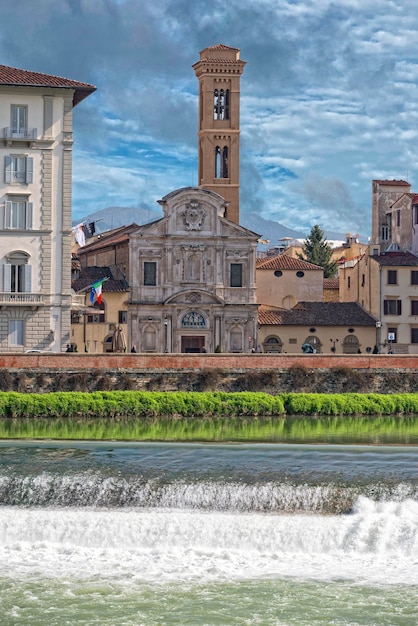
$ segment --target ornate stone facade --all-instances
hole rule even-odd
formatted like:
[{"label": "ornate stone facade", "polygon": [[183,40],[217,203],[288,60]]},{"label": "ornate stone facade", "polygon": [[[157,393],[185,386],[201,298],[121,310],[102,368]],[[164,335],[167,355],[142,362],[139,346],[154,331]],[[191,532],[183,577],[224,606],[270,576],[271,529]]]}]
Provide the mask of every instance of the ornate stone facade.
[{"label": "ornate stone facade", "polygon": [[214,192],[198,188],[184,188],[172,192],[159,201],[165,214],[161,220],[142,226],[129,235],[129,283],[131,287],[131,297],[128,307],[128,335],[140,352],[247,352],[256,347],[257,307],[255,295],[255,263],[258,235],[225,218],[226,201]]}]

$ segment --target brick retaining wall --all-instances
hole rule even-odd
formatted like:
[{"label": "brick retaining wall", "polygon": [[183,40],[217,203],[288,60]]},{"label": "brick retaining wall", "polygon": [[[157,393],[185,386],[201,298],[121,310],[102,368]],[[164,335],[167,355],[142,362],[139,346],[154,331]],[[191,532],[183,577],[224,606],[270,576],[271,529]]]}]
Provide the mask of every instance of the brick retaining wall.
[{"label": "brick retaining wall", "polygon": [[102,391],[120,389],[174,391],[261,391],[273,394],[284,392],[318,392],[329,393],[362,392],[390,393],[418,392],[418,355],[276,355],[254,354],[107,354],[99,355],[66,353],[60,354],[45,354],[0,354],[0,391],[40,392],[69,391]]},{"label": "brick retaining wall", "polygon": [[0,354],[0,367],[12,370],[36,369],[59,370],[64,371],[104,369],[143,370],[194,370],[198,369],[245,370],[281,370],[297,366],[315,369],[342,368],[377,370],[385,369],[398,370],[416,370],[418,366],[418,355],[334,355],[312,354],[300,355],[244,354],[118,354],[53,353],[31,354]]}]

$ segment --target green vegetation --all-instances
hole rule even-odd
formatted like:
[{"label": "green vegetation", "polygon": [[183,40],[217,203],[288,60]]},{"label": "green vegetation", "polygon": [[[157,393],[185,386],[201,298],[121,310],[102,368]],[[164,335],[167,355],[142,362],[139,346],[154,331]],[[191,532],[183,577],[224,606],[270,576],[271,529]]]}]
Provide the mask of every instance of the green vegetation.
[{"label": "green vegetation", "polygon": [[402,394],[365,394],[357,393],[337,394],[283,393],[275,396],[259,392],[183,392],[123,391],[98,391],[90,393],[78,392],[60,392],[48,394],[31,394],[14,392],[0,393],[0,418],[63,418],[90,417],[97,418],[132,417],[144,419],[166,417],[171,419],[188,418],[210,420],[214,418],[297,415],[313,416],[384,415],[418,415],[418,393]]},{"label": "green vegetation", "polygon": [[48,394],[0,393],[0,438],[72,439],[150,441],[258,441],[399,443],[418,443],[418,394],[316,394],[292,393],[273,396],[264,393],[184,392],[143,392],[127,391],[111,392],[104,391],[91,393],[71,392],[60,392]]},{"label": "green vegetation", "polygon": [[298,256],[302,259],[324,268],[324,278],[331,278],[335,276],[337,272],[337,263],[332,258],[332,249],[326,240],[323,232],[319,225],[314,225],[304,243],[303,248],[303,254]]}]

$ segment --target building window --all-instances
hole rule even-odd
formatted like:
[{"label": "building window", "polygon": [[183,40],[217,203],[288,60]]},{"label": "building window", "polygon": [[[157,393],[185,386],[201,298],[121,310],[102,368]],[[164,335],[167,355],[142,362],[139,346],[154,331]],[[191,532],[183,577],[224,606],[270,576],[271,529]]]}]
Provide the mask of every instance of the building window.
[{"label": "building window", "polygon": [[181,321],[181,326],[184,328],[202,328],[206,326],[205,319],[202,314],[197,312],[193,311],[192,312],[186,313],[183,317]]},{"label": "building window", "polygon": [[4,291],[7,293],[31,293],[31,266],[28,264],[29,256],[22,252],[16,252],[9,255],[7,259],[9,261],[4,266]]},{"label": "building window", "polygon": [[147,286],[156,286],[157,282],[156,281],[156,275],[157,263],[155,262],[144,262],[144,285]]},{"label": "building window", "polygon": [[230,287],[242,287],[242,264],[240,263],[231,263],[230,268]]},{"label": "building window", "polygon": [[411,303],[411,315],[415,316],[418,315],[418,300],[412,300]]},{"label": "building window", "polygon": [[397,210],[396,215],[396,223],[397,227],[400,227],[401,219],[401,214],[400,210]]},{"label": "building window", "polygon": [[417,344],[418,342],[418,328],[411,328],[411,343],[413,344]]},{"label": "building window", "polygon": [[362,278],[361,285],[363,288],[365,285],[365,274],[362,274]]},{"label": "building window", "polygon": [[25,137],[27,129],[27,107],[20,105],[12,105],[11,110],[11,117],[12,135]]},{"label": "building window", "polygon": [[15,319],[13,320],[9,320],[9,346],[24,346],[24,320]]},{"label": "building window", "polygon": [[5,158],[5,183],[13,183],[28,184],[33,182],[33,157],[8,155]]},{"label": "building window", "polygon": [[220,120],[229,119],[229,89],[226,90],[222,89],[214,89],[214,120]]},{"label": "building window", "polygon": [[347,278],[347,288],[350,289],[351,287],[351,278],[349,275]]},{"label": "building window", "polygon": [[93,314],[87,316],[87,323],[91,323],[95,324],[100,323],[105,323],[105,305],[103,301],[99,304],[96,300],[93,305],[93,308],[97,310],[97,313]]},{"label": "building window", "polygon": [[402,304],[401,300],[393,299],[386,299],[388,300],[384,300],[384,314],[387,315],[401,315],[402,313]]},{"label": "building window", "polygon": [[5,202],[3,221],[3,229],[15,229],[28,230],[32,229],[33,215],[33,204],[26,201],[26,198],[22,197],[16,198]]},{"label": "building window", "polygon": [[297,277],[300,278],[304,277],[304,272],[302,271],[297,271],[296,274]]},{"label": "building window", "polygon": [[386,241],[389,240],[389,232],[390,230],[388,225],[382,225],[381,228],[381,239],[382,241]]},{"label": "building window", "polygon": [[126,324],[127,322],[127,311],[126,311],[123,310],[118,312],[118,323],[121,324]]},{"label": "building window", "polygon": [[283,273],[281,270],[275,270],[274,272],[274,276],[277,277],[282,277]]},{"label": "building window", "polygon": [[228,178],[229,174],[228,173],[228,147],[224,146],[222,150],[219,146],[216,146],[215,151],[215,178]]},{"label": "building window", "polygon": [[387,273],[387,284],[396,285],[397,283],[397,270],[388,270]]},{"label": "building window", "polygon": [[418,271],[414,270],[411,270],[411,285],[418,285]]}]

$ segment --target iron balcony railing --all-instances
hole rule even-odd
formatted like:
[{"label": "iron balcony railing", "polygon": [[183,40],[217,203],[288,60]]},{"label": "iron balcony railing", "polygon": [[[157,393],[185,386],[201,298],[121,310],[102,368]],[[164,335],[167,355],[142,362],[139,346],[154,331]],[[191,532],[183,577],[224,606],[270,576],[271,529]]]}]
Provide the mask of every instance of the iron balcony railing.
[{"label": "iron balcony railing", "polygon": [[4,139],[16,139],[29,140],[33,140],[37,138],[37,128],[20,128],[4,127]]}]

